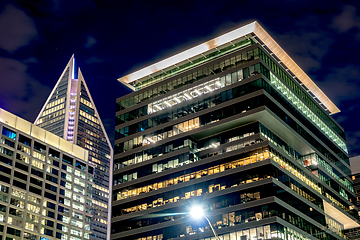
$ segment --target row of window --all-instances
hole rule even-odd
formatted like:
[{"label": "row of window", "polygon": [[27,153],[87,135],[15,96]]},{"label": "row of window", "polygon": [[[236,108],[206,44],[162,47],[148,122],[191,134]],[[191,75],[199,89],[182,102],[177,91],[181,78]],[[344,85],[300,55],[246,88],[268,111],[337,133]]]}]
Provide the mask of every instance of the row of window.
[{"label": "row of window", "polygon": [[[159,116],[154,117],[144,120],[148,122],[134,124],[131,126],[129,134],[132,134],[164,123],[187,115],[193,112],[197,112],[216,105],[226,100],[226,96],[219,95],[227,93],[225,92],[216,95],[214,100],[214,96],[209,96],[210,102],[206,102],[205,99],[200,99],[198,103],[193,100],[198,97],[202,97],[218,89],[235,83],[258,73],[260,73],[260,69],[261,65],[256,64],[246,68],[242,69],[205,83],[190,89],[187,89],[181,92],[157,101],[146,106],[117,116],[116,121],[116,125],[130,121],[138,117],[143,116],[142,111],[146,111],[150,114],[164,109],[170,107],[172,107],[181,103],[191,100],[192,103],[187,106],[180,107],[181,111],[177,113],[170,114],[167,112]],[[145,126],[141,126],[142,123]],[[244,92],[240,90],[239,92]]]},{"label": "row of window", "polygon": [[[47,146],[34,140],[33,147],[34,151],[32,156],[40,160],[45,161],[46,159]],[[18,144],[17,149],[26,154],[30,155],[31,151],[31,145],[32,141],[30,138],[26,137],[21,134],[19,134],[18,142],[22,144]],[[53,159],[60,159],[60,152],[53,149],[49,147],[48,150],[48,156],[54,158],[52,159],[48,158],[47,161],[50,162],[56,166],[59,166],[59,162]],[[16,132],[9,129],[3,126],[2,132],[3,136],[9,137],[9,138],[16,141]],[[70,165],[74,165],[74,159],[66,154],[62,154],[62,161]],[[81,170],[86,171],[86,164],[75,160],[75,167]],[[88,165],[88,172],[92,175],[94,171],[94,168]]]},{"label": "row of window", "polygon": [[[177,177],[176,179],[172,179],[142,187],[130,190],[125,190],[118,192],[117,196],[117,200],[129,197],[136,196],[140,194],[156,190],[160,188],[169,186],[183,182],[191,180],[192,175],[194,179],[201,177],[204,172],[204,176],[215,173],[215,171],[224,171],[226,166],[230,168],[241,166],[252,162],[251,158],[249,158],[248,163],[243,159],[239,162],[235,161],[222,165],[223,167],[218,170],[215,166],[213,170],[201,170],[198,174],[194,173],[182,176]],[[318,192],[329,198],[330,195],[328,193],[324,193],[319,185],[308,177],[306,173],[299,169],[293,164],[284,158],[273,150],[269,154],[271,155],[273,160],[281,165],[281,167],[290,172],[296,177],[304,183]],[[331,197],[331,201],[335,202],[335,203],[346,211],[350,213],[350,210],[338,201]],[[261,158],[261,154],[255,156],[260,158],[258,159],[265,159]],[[310,201],[312,201],[310,197],[305,197]],[[253,161],[259,161],[256,157]],[[305,196],[304,194],[301,195]]]},{"label": "row of window", "polygon": [[[196,121],[196,123],[193,121],[194,128],[195,128],[218,122],[221,119],[233,116],[237,114],[243,113],[256,107],[259,106],[259,102],[254,97],[254,100],[246,100],[242,102],[234,104],[230,106],[205,114],[199,117]],[[148,140],[154,137],[158,139],[159,135],[161,140],[169,136],[169,130],[171,131],[170,135],[172,136],[182,133],[179,131],[172,131],[173,126],[163,129],[159,130],[156,132],[135,138],[118,144],[118,149],[116,146],[115,151],[121,151],[119,152],[127,151],[136,147],[142,146],[145,144],[151,144],[156,141],[152,140],[154,141]],[[143,139],[149,142],[143,142]],[[181,124],[176,126],[181,127]],[[198,126],[196,126],[197,122]],[[190,128],[187,129],[190,130]]]},{"label": "row of window", "polygon": [[258,48],[241,53],[234,57],[225,60],[195,72],[187,75],[181,78],[173,80],[158,87],[150,89],[146,91],[129,98],[121,101],[117,103],[117,111],[125,109],[133,106],[146,100],[151,99],[164,94],[174,89],[187,85],[204,78],[205,77],[217,74],[228,69],[235,67],[249,61],[259,58],[259,52]]},{"label": "row of window", "polygon": [[[178,116],[185,116],[200,109],[194,107],[190,109],[180,109],[180,115],[177,113],[175,114],[168,113],[160,115],[160,116],[149,119],[136,124],[131,125],[130,127],[126,127],[116,131],[116,138],[124,136],[155,126],[172,120],[174,114],[176,120]],[[238,87],[223,93],[224,93],[224,96],[221,95],[222,102],[236,97],[239,95],[237,89],[242,87]],[[249,67],[249,69],[253,67],[254,69],[250,71],[257,72],[262,71],[267,77],[269,74],[269,78],[271,78],[270,73],[274,77],[271,79],[275,79],[275,76],[267,70],[261,65],[257,64]],[[295,95],[291,94],[290,100],[295,101],[298,107],[305,107],[308,109],[304,104],[300,104],[300,100],[295,100],[297,99]],[[210,106],[205,101],[200,110],[207,108],[212,106]],[[265,89],[271,93],[274,93],[274,91],[269,91],[271,90],[269,86],[264,86]],[[309,112],[304,116],[308,117],[308,115],[315,117],[318,119],[314,114],[310,113],[310,109]],[[323,128],[324,133],[331,130],[328,128]],[[339,156],[343,158],[347,156],[342,156],[343,154],[339,152]],[[229,80],[234,77],[230,77],[234,74],[229,74]],[[290,94],[290,91],[286,91],[287,94]],[[284,90],[286,85],[282,85]],[[247,72],[248,70],[244,69],[244,72]],[[244,86],[243,88],[247,89],[247,86]],[[254,83],[250,83],[249,85],[253,85]],[[329,141],[328,138],[324,140]],[[260,85],[256,83],[254,85]],[[247,73],[245,75],[249,76]],[[235,75],[234,79],[236,79]],[[313,126],[310,127],[314,128]]]},{"label": "row of window", "polygon": [[[323,229],[319,228],[288,209],[290,205],[281,206],[273,203],[274,204],[269,204],[226,213],[213,215],[208,217],[214,229],[221,229],[239,224],[243,224],[275,216],[279,217],[292,224],[311,235],[323,233]],[[165,210],[158,213],[157,217],[141,219],[133,219],[113,224],[113,232],[124,231],[148,226],[169,221],[176,221],[176,220],[188,217],[188,213],[184,212],[183,206],[171,210],[171,212],[178,212],[182,214],[165,214],[170,212]],[[175,230],[171,233],[164,229],[164,235],[168,235],[165,237],[184,237],[190,235],[201,233],[205,231],[211,231],[207,221],[203,219],[197,222],[193,221],[184,221],[184,224],[174,226]],[[257,229],[255,228],[250,234],[249,230],[240,231],[240,232],[251,235],[257,239],[265,239],[263,228]],[[231,206],[232,202],[224,198],[227,196],[223,196],[217,200],[222,209],[227,206]],[[319,213],[316,217],[318,221],[322,221],[322,225],[325,225],[325,216]],[[307,215],[314,212],[309,210],[302,214]]]},{"label": "row of window", "polygon": [[56,106],[50,109],[43,111],[42,117],[43,117],[50,114],[54,112],[56,112],[64,108],[65,106],[65,104],[63,103],[61,104]]},{"label": "row of window", "polygon": [[166,187],[179,184],[180,183],[189,181],[195,179],[214,174],[230,169],[240,167],[246,165],[269,158],[273,154],[271,154],[266,147],[265,149],[260,149],[247,154],[250,156],[242,158],[238,160],[223,164],[204,169],[190,174],[182,175],[161,182],[155,183],[150,185],[129,190],[128,189],[120,190],[117,194],[115,200],[125,199],[126,198],[136,196],[142,193],[145,193],[156,190]]},{"label": "row of window", "polygon": [[[262,85],[266,83],[264,81],[260,80],[255,81],[257,82],[254,82],[254,84],[259,84]],[[322,153],[324,149],[325,151],[327,150],[323,148],[319,148]],[[303,131],[300,133],[304,134],[306,132]],[[258,81],[262,81],[261,83],[257,83]],[[327,156],[330,154],[325,153],[326,156],[327,154]],[[297,130],[300,128],[296,128]],[[319,146],[318,143],[317,146]],[[331,157],[330,155],[329,157]],[[332,161],[334,161],[333,159]],[[331,161],[331,158],[330,159]]]},{"label": "row of window", "polygon": [[[195,154],[190,153],[185,153],[177,156],[166,159],[151,165],[144,166],[134,171],[130,171],[123,175],[114,175],[114,185],[116,185],[125,182],[134,180],[141,177],[160,172],[185,165],[198,161],[200,158]],[[205,155],[201,155],[201,159],[205,159],[203,158],[214,156],[249,146],[262,141],[261,139],[255,139],[242,142],[225,148],[221,150],[216,149],[220,144],[220,142],[212,142],[206,147],[199,149],[195,149],[195,153],[196,152],[202,151],[210,148],[214,148],[214,151],[210,152]],[[234,137],[226,140],[230,142],[242,139],[244,135],[240,137]],[[245,134],[245,137],[253,135],[254,133],[249,134]],[[115,165],[120,166],[119,163]]]},{"label": "row of window", "polygon": [[65,101],[65,97],[61,97],[63,98],[60,98],[54,101],[49,103],[49,104],[46,105],[45,109],[48,109],[53,107],[59,104],[64,102]]},{"label": "row of window", "polygon": [[[196,66],[202,63],[208,62],[227,53],[229,51],[234,51],[240,48],[242,48],[254,43],[252,40],[246,39],[231,45],[224,48],[219,47],[214,51],[206,55],[200,55],[197,59],[193,59],[190,61],[186,61],[182,64],[180,63],[176,65],[171,69],[165,72],[161,70],[161,74],[156,76],[146,77],[142,80],[138,80],[131,84],[135,85],[136,91],[150,85],[156,82],[165,80],[165,79],[181,72],[187,70]],[[253,58],[252,52],[246,53],[242,56],[237,55],[240,61],[246,61]]]},{"label": "row of window", "polygon": [[[307,95],[302,88],[295,84],[294,80],[290,77],[263,51],[259,49],[255,49],[254,51],[255,59],[259,57],[259,54],[261,57],[276,74],[281,77],[282,80],[285,81],[288,86],[300,97],[305,101],[308,106],[312,109],[332,128],[341,136],[344,138],[344,133],[327,115],[317,104],[314,100]],[[131,103],[131,99],[126,99],[128,100],[123,100],[125,101],[129,100]],[[252,49],[251,51],[248,52],[252,52]]]},{"label": "row of window", "polygon": [[[189,153],[184,153],[167,159],[160,162],[158,162],[154,164],[141,167],[141,168],[134,171],[131,171],[121,175],[114,175],[114,185],[120,184],[125,182],[134,180],[141,177],[146,176],[150,174],[153,174],[167,170],[185,165],[194,162],[198,160],[196,156],[196,155]],[[114,170],[119,169],[117,168],[121,166],[118,162],[115,166]]]},{"label": "row of window", "polygon": [[81,97],[80,100],[80,102],[93,109],[94,108],[91,102],[86,100],[87,99],[85,99]]},{"label": "row of window", "polygon": [[325,121],[328,126],[329,126],[336,132],[345,140],[345,134],[343,130],[339,128],[335,121],[329,117],[327,113],[323,110],[316,101],[305,92],[310,92],[303,84],[303,88],[296,84],[293,78],[288,75],[270,56],[266,53],[263,50],[259,49],[259,53],[260,57],[270,68],[276,75],[280,77],[280,78],[296,95],[302,99],[302,101],[320,117]]},{"label": "row of window", "polygon": [[271,72],[270,71],[270,76],[271,84],[273,84],[276,88],[279,91],[287,97],[287,100],[297,107],[299,111],[303,113],[303,115],[310,119],[313,123],[314,124],[319,127],[324,134],[326,135],[342,149],[346,152],[348,152],[345,142],[340,138],[338,136],[328,125],[324,122],[308,107],[293,93],[290,91],[288,87],[284,84]]}]

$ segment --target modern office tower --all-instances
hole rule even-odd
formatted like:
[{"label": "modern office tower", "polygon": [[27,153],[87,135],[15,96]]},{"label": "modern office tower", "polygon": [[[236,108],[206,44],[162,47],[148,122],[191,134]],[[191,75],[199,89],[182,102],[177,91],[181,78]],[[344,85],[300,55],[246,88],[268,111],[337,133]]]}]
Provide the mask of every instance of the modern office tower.
[{"label": "modern office tower", "polygon": [[[350,160],[351,172],[353,176],[359,174],[360,174],[360,154],[359,156],[353,157],[348,160]],[[355,182],[354,185],[355,187]]]},{"label": "modern office tower", "polygon": [[109,195],[111,188],[109,184],[112,171],[110,167],[112,164],[112,147],[105,130],[82,74],[79,67],[78,76],[76,76],[74,55],[72,56],[61,76],[35,121],[36,125],[88,150],[89,152],[89,161],[91,161],[96,165],[95,172],[93,194],[93,199],[97,201],[93,206],[93,216],[91,224],[92,235],[90,239],[106,239],[110,234],[110,212],[109,210],[111,205]]},{"label": "modern office tower", "polygon": [[[123,77],[118,79],[135,91],[117,100],[116,127],[114,162],[112,217],[112,240],[138,240],[159,239],[216,240],[209,222],[222,240],[268,239],[344,239],[344,229],[360,226],[356,217],[355,197],[352,183],[344,130],[330,115],[340,111],[256,21],[239,28]],[[193,220],[191,213],[194,206],[200,206],[204,211],[205,216]]]},{"label": "modern office tower", "polygon": [[[360,207],[360,156],[355,156],[357,157],[350,158],[350,163],[352,175],[353,185],[354,188],[356,201],[355,204],[359,209]],[[345,232],[347,239],[355,240],[356,239],[360,239],[360,228],[353,228],[355,229],[351,229]],[[360,215],[358,217],[360,220]]]},{"label": "modern office tower", "polygon": [[0,146],[0,239],[7,240],[18,240],[22,239],[35,240],[50,240],[54,239],[69,240],[81,240],[90,238],[90,222],[92,215],[92,205],[97,203],[92,197],[93,182],[95,165],[88,158],[88,151],[32,124],[0,108],[0,131],[1,135]]}]

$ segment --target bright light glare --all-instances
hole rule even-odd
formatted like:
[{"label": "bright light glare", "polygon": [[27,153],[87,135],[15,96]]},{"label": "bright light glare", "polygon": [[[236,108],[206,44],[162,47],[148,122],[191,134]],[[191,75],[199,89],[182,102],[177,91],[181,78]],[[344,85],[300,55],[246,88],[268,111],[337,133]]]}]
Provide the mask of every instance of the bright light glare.
[{"label": "bright light glare", "polygon": [[202,217],[203,217],[204,213],[203,214],[203,209],[199,206],[195,206],[191,209],[190,213],[192,217],[198,219]]}]

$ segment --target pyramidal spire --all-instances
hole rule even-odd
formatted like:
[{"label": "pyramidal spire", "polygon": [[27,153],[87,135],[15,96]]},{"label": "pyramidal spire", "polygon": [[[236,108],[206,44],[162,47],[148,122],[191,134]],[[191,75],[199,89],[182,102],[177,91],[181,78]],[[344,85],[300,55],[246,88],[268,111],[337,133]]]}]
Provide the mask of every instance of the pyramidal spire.
[{"label": "pyramidal spire", "polygon": [[111,143],[108,137],[101,119],[96,107],[96,106],[92,98],[80,68],[78,68],[78,79],[80,83],[81,90],[80,93],[81,97],[79,106],[85,105],[93,109],[94,112],[92,114],[94,118],[91,119],[96,119],[96,121],[101,127],[102,128],[98,130],[102,133],[100,133],[103,138],[106,138],[106,141],[111,148],[112,150]]},{"label": "pyramidal spire", "polygon": [[[97,232],[101,239],[107,239],[110,235],[110,215],[111,201],[109,195],[111,190],[110,179],[112,175],[112,160],[113,152],[111,144],[94,103],[80,68],[76,72],[74,54],[69,61],[51,93],[41,110],[35,121],[36,125],[88,150],[89,152],[89,161],[96,165],[93,189],[93,206],[98,205],[92,209],[97,218],[92,219],[91,226],[100,227],[107,230]],[[106,205],[102,204],[105,202],[109,203]]]},{"label": "pyramidal spire", "polygon": [[45,103],[35,121],[34,124],[38,125],[46,130],[50,131],[55,134],[66,139],[65,133],[65,127],[59,127],[55,129],[51,126],[57,125],[58,126],[65,126],[66,122],[65,120],[65,116],[68,115],[66,110],[69,108],[70,98],[69,99],[70,92],[70,88],[67,86],[71,86],[72,78],[75,77],[74,70],[75,60],[74,55],[72,55],[68,63],[62,73],[56,84]]},{"label": "pyramidal spire", "polygon": [[79,67],[76,73],[75,64],[75,58],[73,54],[41,110],[34,123],[35,124],[73,143],[77,144],[75,140],[77,139],[78,132],[82,133],[87,131],[79,131],[79,118],[83,119],[85,123],[89,120],[97,123],[100,127],[101,135],[105,138],[107,143],[111,145],[90,93],[80,68]]}]

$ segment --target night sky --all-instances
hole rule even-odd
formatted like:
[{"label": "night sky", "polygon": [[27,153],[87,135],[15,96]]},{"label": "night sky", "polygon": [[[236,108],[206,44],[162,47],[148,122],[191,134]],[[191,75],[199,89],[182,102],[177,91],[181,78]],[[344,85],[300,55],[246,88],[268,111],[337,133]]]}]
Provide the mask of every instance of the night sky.
[{"label": "night sky", "polygon": [[75,54],[76,63],[81,69],[101,118],[111,139],[113,139],[115,108],[115,99],[131,91],[118,82],[118,78],[183,50],[201,43],[254,20],[258,21],[264,28],[325,93],[342,112],[332,115],[345,129],[350,156],[360,155],[360,93],[360,26],[359,1],[227,1],[137,1],[85,0],[81,1],[55,0],[43,1],[39,0],[15,1],[0,0],[0,107],[5,109],[29,121],[33,122],[72,55]]}]

